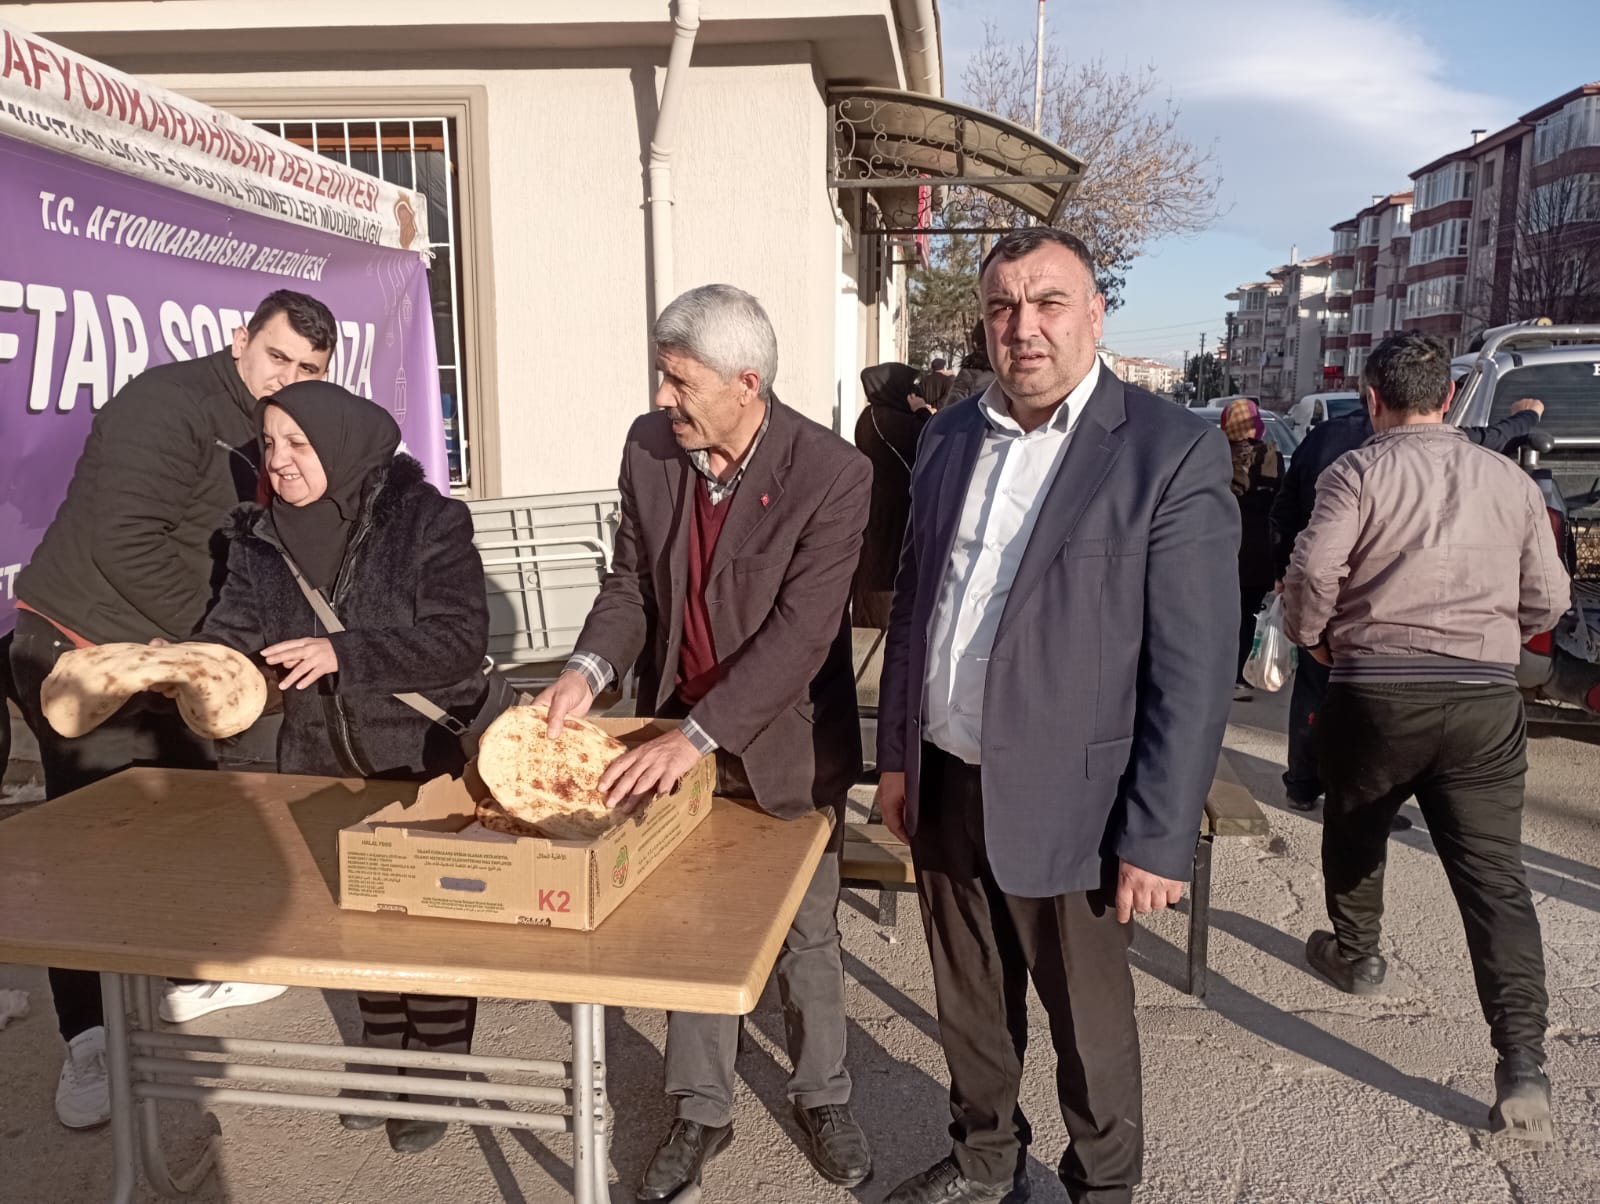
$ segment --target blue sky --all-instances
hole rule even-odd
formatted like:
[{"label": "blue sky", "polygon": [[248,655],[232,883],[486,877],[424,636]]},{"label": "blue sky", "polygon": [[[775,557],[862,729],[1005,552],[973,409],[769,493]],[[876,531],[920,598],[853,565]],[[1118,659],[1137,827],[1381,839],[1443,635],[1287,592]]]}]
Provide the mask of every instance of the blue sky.
[{"label": "blue sky", "polygon": [[[1224,329],[1225,293],[1287,259],[1294,243],[1305,257],[1330,249],[1329,226],[1370,203],[1371,195],[1407,188],[1409,171],[1470,141],[1471,128],[1497,130],[1543,102],[1579,84],[1600,78],[1600,27],[1593,0],[1551,0],[1519,8],[1477,0],[1413,0],[1405,6],[1354,0],[1046,0],[1047,39],[1075,59],[1101,56],[1114,67],[1152,66],[1182,112],[1181,132],[1201,147],[1215,144],[1224,214],[1213,228],[1191,240],[1173,239],[1151,247],[1129,274],[1123,305],[1107,322],[1106,344],[1121,353],[1174,359],[1197,347],[1202,329],[1211,347]],[[1033,45],[1037,0],[940,0],[947,95],[962,99],[961,70],[992,22],[1008,41]],[[1528,31],[1515,30],[1512,13],[1527,13]]]}]

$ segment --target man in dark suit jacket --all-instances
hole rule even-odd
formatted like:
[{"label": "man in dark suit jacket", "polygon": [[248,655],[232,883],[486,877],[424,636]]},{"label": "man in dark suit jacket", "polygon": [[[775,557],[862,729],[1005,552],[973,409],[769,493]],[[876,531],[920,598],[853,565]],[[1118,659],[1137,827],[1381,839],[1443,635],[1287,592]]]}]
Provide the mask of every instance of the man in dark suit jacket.
[{"label": "man in dark suit jacket", "polygon": [[913,476],[911,517],[886,643],[879,712],[879,800],[884,820],[913,850],[951,1084],[953,1154],[895,1189],[888,1204],[1019,1203],[1029,1197],[1025,1154],[1032,1134],[1018,1104],[1027,1031],[1026,990],[1029,974],[1050,1017],[1060,1101],[1071,1142],[1059,1170],[1073,1202],[1126,1204],[1142,1172],[1142,1102],[1133,988],[1126,957],[1133,916],[1178,902],[1224,731],[1234,666],[1239,528],[1228,447],[1221,430],[1112,375],[1095,355],[1104,312],[1089,253],[1074,236],[1035,227],[1000,239],[979,277],[995,384],[982,395],[945,408],[926,427]]},{"label": "man in dark suit jacket", "polygon": [[[870,506],[871,464],[842,439],[778,402],[771,390],[778,352],[770,322],[756,299],[727,285],[709,285],[685,293],[663,311],[653,331],[662,379],[654,412],[637,419],[629,433],[620,474],[621,516],[612,565],[561,679],[535,701],[549,703],[552,735],[566,717],[585,714],[593,698],[618,671],[636,666],[640,714],[682,719],[681,727],[618,758],[601,779],[613,806],[669,788],[704,754],[716,752],[719,793],[754,798],[764,811],[788,819],[822,808],[835,812],[835,834],[788,934],[775,969],[786,1010],[793,1067],[788,1092],[812,1163],[830,1181],[854,1187],[871,1173],[871,1153],[848,1107],[851,1082],[845,1067],[845,1004],[837,921],[843,803],[863,764],[846,606]],[[666,1087],[675,1104],[675,1123],[644,1174],[640,1200],[672,1199],[729,1140],[738,1018],[672,1012],[666,1050]]]}]

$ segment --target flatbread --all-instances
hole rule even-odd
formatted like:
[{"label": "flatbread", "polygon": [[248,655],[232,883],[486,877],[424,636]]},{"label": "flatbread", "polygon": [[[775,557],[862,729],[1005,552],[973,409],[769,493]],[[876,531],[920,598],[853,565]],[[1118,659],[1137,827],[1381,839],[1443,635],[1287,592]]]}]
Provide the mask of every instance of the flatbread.
[{"label": "flatbread", "polygon": [[41,686],[41,710],[53,729],[65,738],[76,738],[92,731],[122,707],[132,695],[160,687],[175,687],[178,713],[193,731],[205,738],[224,739],[245,731],[260,717],[269,695],[264,675],[247,657],[221,644],[192,642],[158,647],[135,643],[107,643],[64,653]]},{"label": "flatbread", "polygon": [[476,807],[475,818],[482,827],[494,832],[514,836],[541,837],[545,835],[539,828],[509,816],[498,802],[491,798],[480,801]]},{"label": "flatbread", "polygon": [[[598,787],[601,775],[627,747],[589,722],[566,719],[561,736],[553,742],[548,738],[548,713],[545,707],[518,706],[508,709],[492,722],[480,739],[476,770],[506,818],[530,827],[549,839],[591,840],[613,826],[617,818]],[[479,819],[494,830],[507,831],[486,820],[480,807]]]}]

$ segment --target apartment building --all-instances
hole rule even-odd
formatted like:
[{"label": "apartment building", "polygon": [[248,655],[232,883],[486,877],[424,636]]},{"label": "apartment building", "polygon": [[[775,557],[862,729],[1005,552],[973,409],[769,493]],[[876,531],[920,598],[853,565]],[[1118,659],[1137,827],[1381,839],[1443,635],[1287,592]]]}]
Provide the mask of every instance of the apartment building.
[{"label": "apartment building", "polygon": [[1371,347],[1402,327],[1406,313],[1406,293],[1412,231],[1413,193],[1408,191],[1373,197],[1372,203],[1356,215],[1346,364],[1343,385],[1351,386],[1358,381]]},{"label": "apartment building", "polygon": [[1155,393],[1170,394],[1182,375],[1179,370],[1161,361],[1145,357],[1127,356],[1115,356],[1114,369],[1118,376],[1126,382]]},{"label": "apartment building", "polygon": [[1471,143],[1412,172],[1416,195],[1408,266],[1405,327],[1439,335],[1458,353],[1487,327],[1547,316],[1558,322],[1600,320],[1600,82],[1580,86],[1527,113],[1492,136],[1476,130]]},{"label": "apartment building", "polygon": [[1282,287],[1283,325],[1281,336],[1276,338],[1271,316],[1273,306],[1269,300],[1261,401],[1273,408],[1287,408],[1305,394],[1319,390],[1322,380],[1322,328],[1333,271],[1331,253],[1303,259],[1293,255],[1290,262],[1271,269],[1267,275]]},{"label": "apartment building", "polygon": [[1331,226],[1333,245],[1330,261],[1330,274],[1324,309],[1322,352],[1323,380],[1326,388],[1344,388],[1348,365],[1359,219],[1351,218]]},{"label": "apartment building", "polygon": [[1280,372],[1284,337],[1285,309],[1282,282],[1269,279],[1240,285],[1227,295],[1227,299],[1236,303],[1232,332],[1228,345],[1230,372],[1237,381],[1242,392],[1257,396],[1262,396],[1270,329],[1272,344],[1278,348],[1279,361],[1275,366],[1275,375]]}]

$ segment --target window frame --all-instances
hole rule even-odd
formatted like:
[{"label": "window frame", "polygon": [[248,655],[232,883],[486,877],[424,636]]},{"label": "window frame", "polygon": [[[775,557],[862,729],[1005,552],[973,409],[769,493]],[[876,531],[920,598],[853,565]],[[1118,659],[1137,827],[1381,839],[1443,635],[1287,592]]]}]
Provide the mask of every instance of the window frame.
[{"label": "window frame", "polygon": [[501,497],[500,424],[496,340],[492,316],[496,313],[489,179],[488,95],[485,86],[464,84],[456,86],[341,85],[189,89],[185,94],[248,121],[316,122],[427,119],[454,121],[455,131],[457,213],[460,284],[461,359],[457,369],[464,386],[462,453],[468,484],[451,488],[451,494],[469,498]]}]

